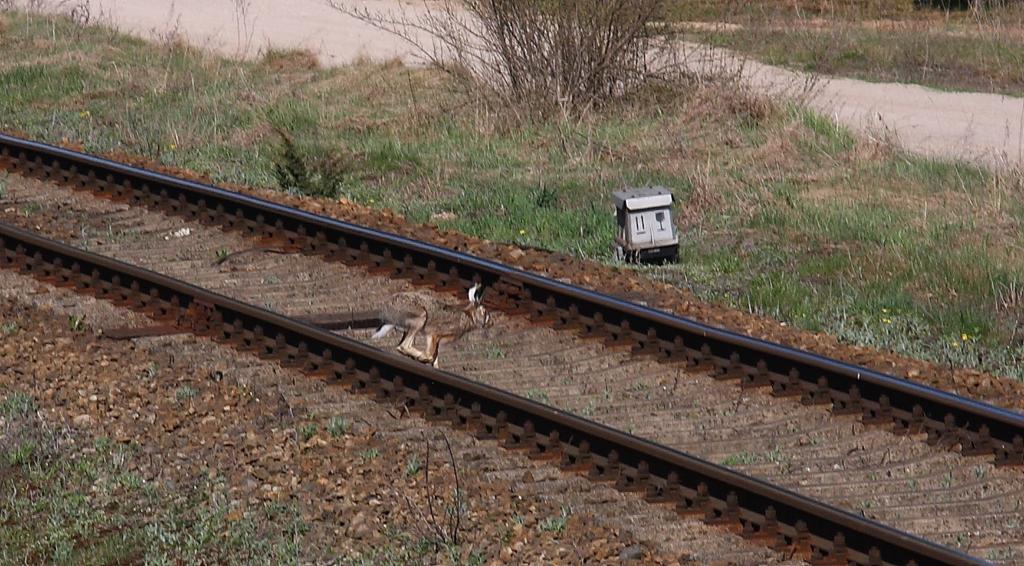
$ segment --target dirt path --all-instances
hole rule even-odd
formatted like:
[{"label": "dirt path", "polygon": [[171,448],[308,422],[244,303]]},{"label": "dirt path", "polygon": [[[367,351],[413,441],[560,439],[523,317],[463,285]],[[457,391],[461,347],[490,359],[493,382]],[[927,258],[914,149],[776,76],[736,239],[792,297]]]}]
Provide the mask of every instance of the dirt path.
[{"label": "dirt path", "polygon": [[[194,44],[234,56],[254,56],[269,46],[306,48],[316,53],[325,65],[342,65],[358,58],[385,60],[397,57],[411,62],[417,59],[411,47],[403,41],[334,9],[324,0],[152,0],[90,0],[90,20],[108,23],[122,30],[149,38],[181,37]],[[871,137],[895,140],[909,150],[926,155],[965,159],[993,166],[1017,166],[1024,163],[1024,99],[984,93],[943,92],[919,86],[836,78],[819,81],[810,105],[841,123]],[[773,91],[797,91],[811,79],[805,74],[748,62],[744,71],[755,88]],[[404,10],[411,16],[423,13],[423,3],[400,0],[336,0],[340,2],[375,10]],[[53,1],[51,10],[68,12],[70,3]]]}]

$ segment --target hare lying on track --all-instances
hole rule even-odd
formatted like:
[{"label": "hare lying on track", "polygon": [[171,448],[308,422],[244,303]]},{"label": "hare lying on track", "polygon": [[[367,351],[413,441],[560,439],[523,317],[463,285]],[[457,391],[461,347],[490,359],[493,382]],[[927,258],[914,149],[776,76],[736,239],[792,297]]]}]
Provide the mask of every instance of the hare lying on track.
[{"label": "hare lying on track", "polygon": [[[404,292],[394,295],[391,302],[380,310],[379,316],[381,325],[373,336],[374,339],[383,338],[396,329],[403,331],[403,337],[397,348],[398,351],[419,361],[438,367],[438,347],[442,344],[453,342],[474,329],[489,326],[490,316],[481,302],[480,291],[482,285],[476,284],[468,291],[468,304],[461,307],[445,303],[432,294],[425,292]],[[414,346],[414,339],[421,331],[426,337],[426,348],[422,351]]]}]

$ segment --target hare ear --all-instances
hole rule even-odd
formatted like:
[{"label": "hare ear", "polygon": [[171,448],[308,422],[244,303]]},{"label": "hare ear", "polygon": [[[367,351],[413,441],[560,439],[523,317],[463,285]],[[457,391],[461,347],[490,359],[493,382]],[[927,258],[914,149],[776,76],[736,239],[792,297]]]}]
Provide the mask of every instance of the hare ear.
[{"label": "hare ear", "polygon": [[480,300],[477,296],[477,294],[481,288],[481,284],[477,283],[468,291],[468,298],[471,303],[476,304],[480,302]]}]

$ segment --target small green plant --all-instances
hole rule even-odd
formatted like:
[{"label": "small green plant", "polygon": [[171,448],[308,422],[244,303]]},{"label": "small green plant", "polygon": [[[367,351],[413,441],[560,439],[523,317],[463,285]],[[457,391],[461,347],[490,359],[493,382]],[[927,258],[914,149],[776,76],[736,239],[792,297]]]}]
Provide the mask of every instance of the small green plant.
[{"label": "small green plant", "polygon": [[227,249],[221,248],[216,251],[216,257],[219,262],[222,262],[227,259],[230,253]]},{"label": "small green plant", "polygon": [[315,423],[307,423],[299,428],[298,431],[299,436],[303,442],[307,442],[316,435],[317,431],[317,427]]},{"label": "small green plant", "polygon": [[196,397],[198,393],[196,389],[192,387],[187,385],[183,385],[175,391],[175,398],[179,403],[183,403],[192,399]]},{"label": "small green plant", "polygon": [[20,417],[35,411],[36,407],[34,400],[30,395],[21,391],[14,391],[5,397],[2,403],[0,403],[0,413],[9,418]]},{"label": "small green plant", "polygon": [[71,331],[76,333],[81,332],[85,330],[85,315],[69,315],[68,320],[68,327]]},{"label": "small green plant", "polygon": [[542,520],[538,525],[541,531],[559,533],[563,531],[571,514],[571,509],[567,507],[562,507],[560,516],[554,517],[548,517]]},{"label": "small green plant", "polygon": [[532,388],[526,392],[526,397],[531,400],[547,404],[549,400],[547,393],[541,390],[536,388]]},{"label": "small green plant", "polygon": [[721,461],[721,464],[726,466],[749,465],[758,463],[760,459],[757,454],[745,451],[735,454],[729,455]]},{"label": "small green plant", "polygon": [[335,416],[330,418],[327,425],[327,429],[332,438],[337,438],[346,434],[347,434],[349,426],[347,420],[343,417]]},{"label": "small green plant", "polygon": [[30,203],[23,206],[19,211],[25,216],[30,216],[42,210],[42,206],[37,203]]},{"label": "small green plant", "polygon": [[274,159],[273,173],[280,188],[286,191],[308,196],[336,198],[348,172],[349,166],[344,156],[336,155],[326,148],[309,146],[298,143],[293,135],[280,128],[275,129],[282,140]]},{"label": "small green plant", "polygon": [[555,188],[545,185],[537,189],[533,194],[534,203],[537,208],[546,209],[555,207],[558,203],[558,193]]},{"label": "small green plant", "polygon": [[373,460],[377,458],[380,454],[379,449],[375,448],[370,448],[360,452],[359,455],[364,462]]},{"label": "small green plant", "polygon": [[0,178],[0,199],[6,198],[7,185],[8,183],[7,176],[2,177],[4,178]]},{"label": "small green plant", "polygon": [[0,334],[6,335],[11,335],[15,333],[19,330],[19,325],[15,322],[8,322],[0,325]]},{"label": "small green plant", "polygon": [[1004,549],[991,549],[987,550],[985,556],[987,560],[995,562],[1005,562],[1015,557],[1015,553],[1012,547],[1008,547]]},{"label": "small green plant", "polygon": [[593,399],[591,399],[584,408],[580,410],[580,415],[588,417],[593,415],[596,409],[596,401]]},{"label": "small green plant", "polygon": [[648,385],[643,382],[638,380],[631,385],[629,389],[636,392],[642,392],[648,389]]},{"label": "small green plant", "polygon": [[31,461],[32,457],[35,452],[37,447],[35,443],[31,440],[17,443],[13,448],[7,450],[7,461],[10,466],[18,466],[27,464]]},{"label": "small green plant", "polygon": [[977,479],[983,479],[987,474],[988,469],[984,466],[979,465],[974,468],[974,473]]},{"label": "small green plant", "polygon": [[489,359],[505,359],[506,355],[505,351],[498,347],[494,345],[490,345],[486,352],[486,357]]},{"label": "small green plant", "polygon": [[416,454],[412,454],[407,462],[405,471],[407,476],[411,477],[417,474],[421,469],[420,463]]},{"label": "small green plant", "polygon": [[953,477],[952,472],[947,472],[944,476],[942,482],[941,480],[941,485],[944,489],[948,489],[952,486],[953,482]]}]

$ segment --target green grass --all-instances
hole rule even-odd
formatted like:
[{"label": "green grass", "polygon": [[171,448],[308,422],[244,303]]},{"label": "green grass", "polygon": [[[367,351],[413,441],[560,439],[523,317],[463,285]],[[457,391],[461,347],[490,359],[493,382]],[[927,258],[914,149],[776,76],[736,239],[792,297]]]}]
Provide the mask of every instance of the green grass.
[{"label": "green grass", "polygon": [[101,439],[90,444],[87,439],[76,439],[86,450],[71,454],[62,436],[27,415],[15,419],[16,434],[0,441],[8,456],[0,481],[0,563],[95,564],[137,563],[154,564],[191,563],[281,564],[297,562],[305,526],[292,507],[273,505],[231,508],[222,484],[186,486],[170,494],[157,484],[145,482],[132,471],[133,450]]},{"label": "green grass", "polygon": [[737,28],[721,26],[688,29],[687,34],[693,39],[745,53],[765,62],[815,73],[852,77],[873,81],[915,83],[938,88],[1003,93],[1021,96],[1024,92],[1024,75],[1020,71],[1024,63],[1024,12],[1019,5],[988,9],[982,12],[911,9],[912,2],[873,1],[831,3],[833,10],[819,10],[823,3],[795,8],[789,2],[784,5],[753,2],[740,4],[722,2],[704,5],[700,2],[681,4],[672,12],[672,18],[683,21],[724,22],[741,26]]},{"label": "green grass", "polygon": [[[965,164],[910,156],[890,147],[865,143],[828,119],[804,109],[749,97],[728,85],[693,86],[670,94],[655,92],[573,122],[509,123],[508,118],[464,106],[437,72],[394,65],[359,64],[335,69],[313,69],[297,55],[278,52],[270,61],[240,62],[213,57],[179,45],[152,45],[97,27],[80,29],[67,20],[8,13],[0,41],[0,125],[46,141],[77,140],[91,151],[133,153],[206,174],[218,181],[276,187],[288,192],[347,198],[372,207],[394,209],[416,223],[428,221],[481,238],[538,247],[610,263],[614,223],[608,192],[625,184],[662,184],[673,188],[680,206],[675,213],[681,238],[681,261],[673,266],[639,269],[653,278],[689,288],[703,299],[770,316],[800,328],[828,331],[849,342],[1023,378],[1019,307],[1024,277],[1022,179]],[[190,393],[183,389],[175,397],[186,402]],[[327,427],[335,438],[345,431]]]}]

